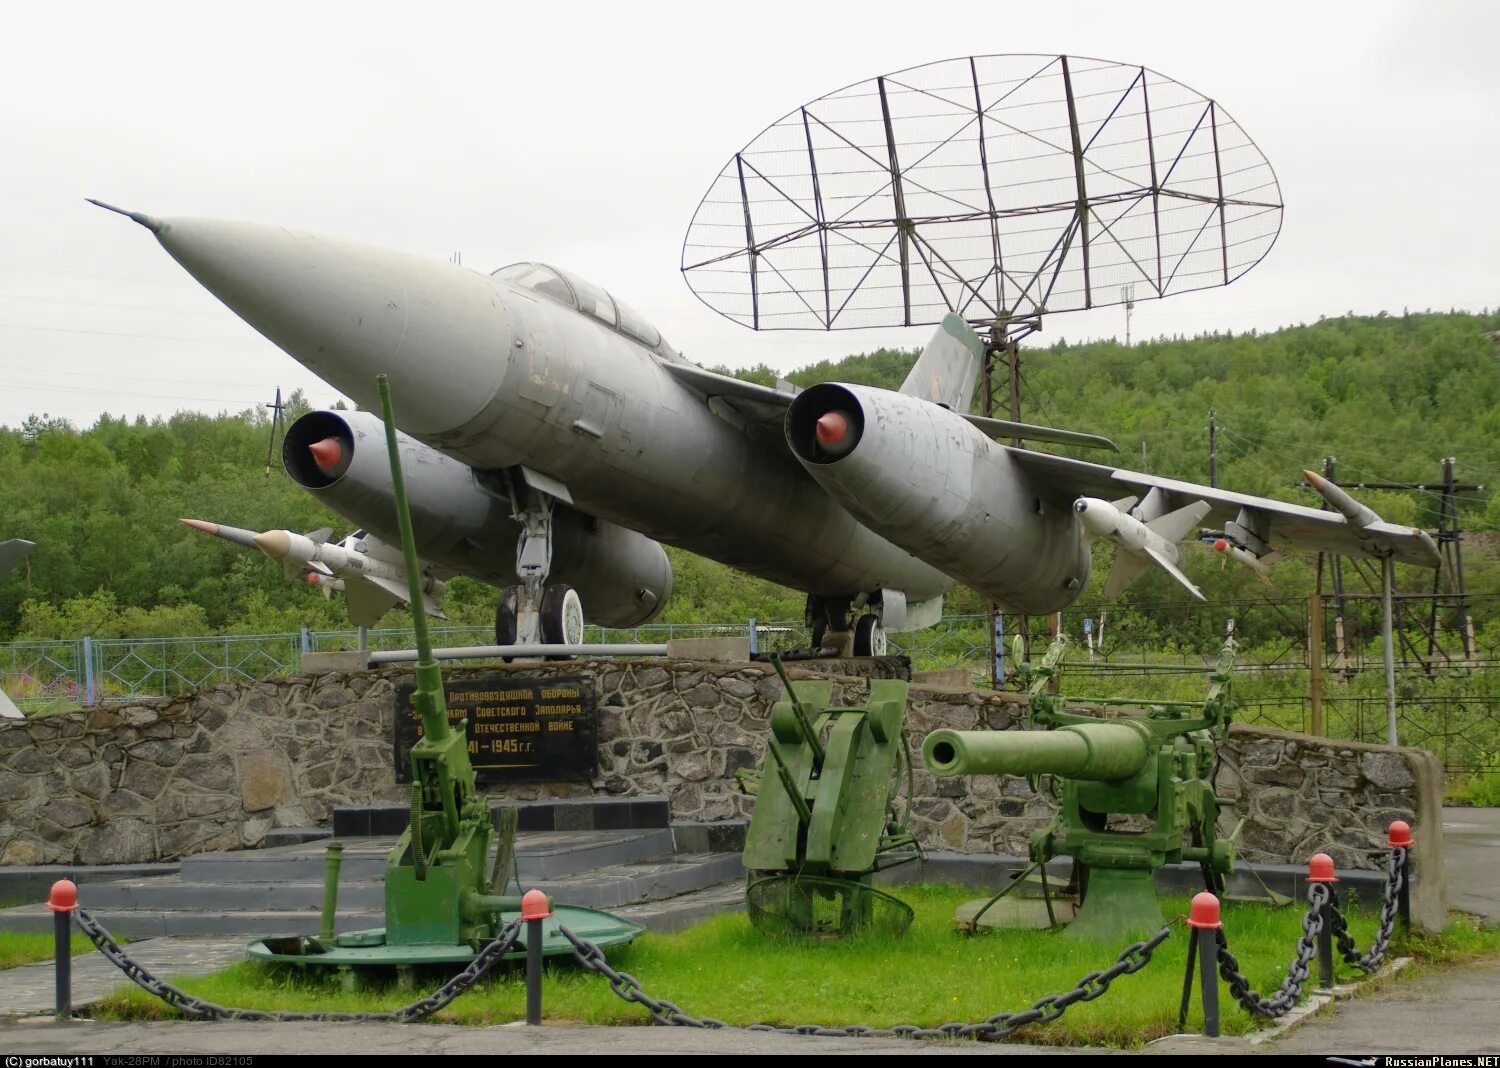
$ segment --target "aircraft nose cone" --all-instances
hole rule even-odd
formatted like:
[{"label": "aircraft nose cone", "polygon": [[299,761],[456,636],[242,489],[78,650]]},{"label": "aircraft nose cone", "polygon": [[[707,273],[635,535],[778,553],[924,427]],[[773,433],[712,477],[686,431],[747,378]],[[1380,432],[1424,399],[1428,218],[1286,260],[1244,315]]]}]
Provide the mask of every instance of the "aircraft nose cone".
[{"label": "aircraft nose cone", "polygon": [[848,432],[849,426],[848,418],[842,413],[835,411],[831,411],[824,414],[816,420],[815,431],[817,439],[825,448],[835,446],[844,439]]},{"label": "aircraft nose cone", "polygon": [[275,227],[200,219],[158,219],[157,240],[191,275],[242,319],[314,373],[370,410],[379,407],[375,375],[388,373],[402,428],[414,434],[440,433],[460,428],[485,408],[498,389],[512,346],[511,324],[501,296],[485,277],[452,264]]},{"label": "aircraft nose cone", "polygon": [[308,450],[318,467],[326,471],[335,468],[341,460],[343,455],[343,449],[337,438],[329,437],[308,446]]}]

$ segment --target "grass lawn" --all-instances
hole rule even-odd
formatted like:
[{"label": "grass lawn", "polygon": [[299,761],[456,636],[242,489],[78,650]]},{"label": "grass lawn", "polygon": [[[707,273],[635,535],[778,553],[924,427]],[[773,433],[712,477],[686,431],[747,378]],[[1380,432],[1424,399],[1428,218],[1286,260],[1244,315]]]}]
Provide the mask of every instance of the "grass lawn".
[{"label": "grass lawn", "polygon": [[[0,931],[0,970],[12,968],[24,964],[53,959],[55,939],[53,933],[21,933]],[[75,931],[71,937],[71,948],[74,956],[92,950],[93,946],[87,937]]]},{"label": "grass lawn", "polygon": [[[613,967],[633,974],[653,997],[671,999],[690,1015],[719,1017],[732,1024],[933,1025],[1022,1010],[1044,995],[1066,991],[1085,973],[1106,968],[1124,947],[1090,944],[1045,931],[1015,931],[968,937],[951,930],[952,909],[975,891],[951,886],[903,886],[896,891],[916,909],[916,921],[903,939],[886,941],[875,935],[828,945],[771,943],[753,930],[744,914],[723,915],[673,935],[648,935],[609,954]],[[1178,923],[1145,970],[1119,978],[1103,998],[1072,1006],[1059,1021],[1018,1032],[1017,1040],[1058,1044],[1133,1047],[1175,1030],[1188,940],[1186,926]],[[351,994],[311,970],[246,962],[210,976],[182,980],[184,989],[221,1004],[264,1009],[335,1011],[386,1010],[414,1001],[416,994],[387,985]],[[1269,995],[1284,975],[1301,931],[1302,909],[1226,903],[1225,920],[1231,949],[1258,992]],[[568,963],[549,967],[543,994],[546,1020],[606,1024],[650,1024],[646,1010],[618,999],[604,979]],[[509,1022],[524,1017],[524,978],[517,967],[491,977],[432,1018],[437,1021],[478,1025]],[[1456,960],[1500,951],[1500,932],[1456,922],[1440,937],[1394,938],[1391,955],[1413,954],[1430,961]],[[172,1010],[138,989],[127,987],[94,1006],[93,1015],[116,1019],[171,1018]],[[1229,999],[1225,988],[1221,1013],[1226,1035],[1254,1030],[1255,1022]],[[1372,912],[1350,912],[1350,929],[1362,951],[1372,941],[1377,919]],[[1165,901],[1167,916],[1186,915],[1186,899]],[[419,992],[438,986],[442,974],[419,978]],[[1360,973],[1340,964],[1340,979],[1354,979]],[[1190,1018],[1189,1028],[1201,1026],[1201,1011]]]}]

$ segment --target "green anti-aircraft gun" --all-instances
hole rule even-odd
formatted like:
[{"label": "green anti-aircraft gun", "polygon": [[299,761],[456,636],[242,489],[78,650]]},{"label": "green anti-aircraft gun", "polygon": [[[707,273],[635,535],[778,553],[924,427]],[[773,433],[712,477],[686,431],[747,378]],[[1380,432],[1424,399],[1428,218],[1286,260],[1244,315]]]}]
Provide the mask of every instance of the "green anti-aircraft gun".
[{"label": "green anti-aircraft gun", "polygon": [[[488,805],[478,792],[463,722],[450,722],[440,668],[433,656],[425,613],[412,612],[418,657],[413,705],[422,720],[422,736],[410,749],[413,780],[410,823],[387,857],[385,868],[385,928],[335,934],[334,924],[342,846],[332,842],[328,848],[321,933],[317,936],[267,937],[251,944],[247,952],[252,958],[340,968],[353,977],[353,969],[469,962],[509,921],[520,917],[521,897],[502,894],[512,870],[514,821],[509,821],[491,870],[485,870],[495,832]],[[545,955],[572,953],[572,946],[556,931],[559,924],[603,947],[630,941],[643,931],[640,925],[601,911],[555,904],[543,930]],[[386,377],[378,378],[397,513],[413,605],[422,605],[420,578]]]},{"label": "green anti-aircraft gun", "polygon": [[[1210,678],[1208,696],[1202,703],[1108,700],[1093,702],[1105,706],[1144,706],[1145,712],[1104,718],[1067,711],[1065,698],[1048,690],[1062,660],[1066,640],[1059,635],[1040,665],[1021,668],[1029,693],[1029,726],[1052,729],[1020,731],[935,731],[926,737],[922,755],[927,768],[939,776],[1001,774],[1047,777],[1061,808],[1050,826],[1029,836],[1030,861],[1039,868],[1058,855],[1075,859],[1080,906],[1068,929],[1071,935],[1117,942],[1158,930],[1164,920],[1154,889],[1154,871],[1166,862],[1199,861],[1206,880],[1215,884],[1233,870],[1234,842],[1216,837],[1220,799],[1212,787],[1217,748],[1231,720],[1230,680],[1235,649],[1232,636],[1227,639]],[[1128,827],[1110,825],[1130,816]]]},{"label": "green anti-aircraft gun", "polygon": [[751,922],[764,934],[833,937],[875,927],[892,934],[904,931],[912,919],[911,907],[871,885],[874,872],[919,857],[919,849],[895,803],[904,768],[910,798],[911,761],[902,730],[909,684],[899,680],[872,680],[866,707],[833,706],[831,680],[789,680],[778,658],[772,661],[786,688],[786,696],[772,707],[765,768],[760,777],[744,776],[757,794],[743,856],[748,879],[747,898]]}]

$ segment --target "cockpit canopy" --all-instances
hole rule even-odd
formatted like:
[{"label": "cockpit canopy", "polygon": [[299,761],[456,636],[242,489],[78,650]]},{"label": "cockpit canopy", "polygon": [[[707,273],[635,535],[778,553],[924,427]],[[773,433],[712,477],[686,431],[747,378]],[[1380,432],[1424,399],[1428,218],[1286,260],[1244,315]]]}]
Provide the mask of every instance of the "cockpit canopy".
[{"label": "cockpit canopy", "polygon": [[661,355],[674,356],[674,352],[662,337],[659,331],[628,306],[612,297],[609,293],[571,273],[538,263],[522,262],[503,267],[493,272],[492,277],[540,294],[575,309]]}]

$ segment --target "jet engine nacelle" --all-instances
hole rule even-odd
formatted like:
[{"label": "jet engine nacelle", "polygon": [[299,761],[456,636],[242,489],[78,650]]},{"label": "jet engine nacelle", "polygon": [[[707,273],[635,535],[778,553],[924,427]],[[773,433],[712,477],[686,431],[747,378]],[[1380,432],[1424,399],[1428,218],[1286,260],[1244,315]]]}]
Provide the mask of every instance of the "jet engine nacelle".
[{"label": "jet engine nacelle", "polygon": [[[478,484],[472,468],[397,431],[418,555],[439,565],[499,585],[516,584],[515,548],[521,529],[503,495],[503,480],[491,491]],[[672,587],[671,565],[662,546],[641,534],[558,504],[554,509],[552,581],[571,585],[578,591],[588,621],[611,627],[633,627],[653,619],[665,605]],[[311,411],[289,426],[283,444],[283,465],[293,481],[336,512],[393,545],[400,543],[382,421],[370,412]]]},{"label": "jet engine nacelle", "polygon": [[1074,600],[1088,580],[1091,556],[1071,508],[1050,505],[1005,449],[947,408],[912,396],[858,385],[825,383],[800,392],[788,410],[785,426],[788,445],[810,475],[857,519],[883,537],[1014,612],[1039,615],[1058,611]]}]

